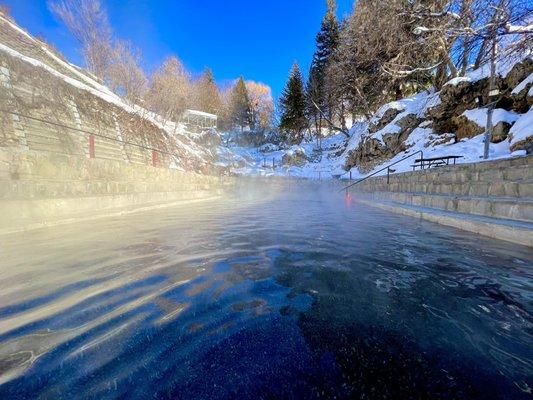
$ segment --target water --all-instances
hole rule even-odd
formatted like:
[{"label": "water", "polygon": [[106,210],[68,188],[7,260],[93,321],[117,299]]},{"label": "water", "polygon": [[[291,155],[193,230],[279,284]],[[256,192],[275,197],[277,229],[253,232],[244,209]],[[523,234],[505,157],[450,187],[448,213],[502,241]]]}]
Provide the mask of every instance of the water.
[{"label": "water", "polygon": [[148,399],[271,399],[275,398],[448,399],[530,399],[533,386],[532,250],[345,201],[329,189],[293,188],[248,191],[219,200],[1,237],[0,246],[0,399]]}]

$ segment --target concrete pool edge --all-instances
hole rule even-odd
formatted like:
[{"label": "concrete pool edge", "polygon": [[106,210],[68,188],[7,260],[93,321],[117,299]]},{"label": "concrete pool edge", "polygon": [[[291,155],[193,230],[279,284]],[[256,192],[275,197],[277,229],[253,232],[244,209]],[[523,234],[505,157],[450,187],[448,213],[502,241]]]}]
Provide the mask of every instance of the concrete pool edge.
[{"label": "concrete pool edge", "polygon": [[504,220],[468,214],[464,214],[396,203],[366,199],[355,196],[354,200],[363,204],[379,208],[383,210],[425,220],[485,236],[526,246],[533,247],[533,224],[524,222]]},{"label": "concrete pool edge", "polygon": [[11,226],[0,228],[0,236],[17,233],[29,232],[34,230],[65,225],[92,221],[100,219],[124,216],[137,213],[178,206],[193,204],[203,202],[213,201],[221,198],[223,195],[214,193],[209,196],[194,198],[170,200],[165,202],[153,203],[144,203],[127,207],[120,207],[108,209],[101,209],[89,215],[76,214],[39,221],[26,221],[17,226]]}]

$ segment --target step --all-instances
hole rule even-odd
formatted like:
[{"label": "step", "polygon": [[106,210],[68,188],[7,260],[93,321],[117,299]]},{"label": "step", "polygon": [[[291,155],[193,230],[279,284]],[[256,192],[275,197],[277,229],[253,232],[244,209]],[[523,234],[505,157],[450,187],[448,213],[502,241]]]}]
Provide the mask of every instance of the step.
[{"label": "step", "polygon": [[443,183],[439,181],[435,181],[428,183],[418,183],[404,184],[395,186],[394,184],[390,185],[389,191],[406,192],[413,192],[448,195],[467,196],[491,196],[525,198],[533,198],[533,180],[518,182],[503,181],[484,182],[458,183]]},{"label": "step", "polygon": [[488,196],[511,197],[527,199],[533,199],[533,180],[526,180],[518,182],[502,181],[482,182],[460,183],[444,183],[438,180],[427,183],[413,182],[392,182],[388,185],[386,181],[363,184],[353,187],[354,191],[374,192],[375,191],[408,192],[464,196]]},{"label": "step", "polygon": [[[474,168],[462,169],[458,166],[455,167],[437,168],[429,170],[394,174],[390,175],[389,180],[390,183],[398,183],[411,182],[428,183],[436,181],[449,184],[462,183],[503,181],[520,182],[533,180],[533,166],[521,166],[502,168],[496,168],[492,170],[488,170],[478,171]],[[387,182],[387,176],[372,177],[366,182]]]},{"label": "step", "polygon": [[420,193],[392,192],[376,192],[371,194],[373,199],[389,201],[403,204],[443,210],[453,212],[477,215],[493,218],[507,219],[516,221],[533,222],[533,200],[526,200],[514,198],[502,197],[478,197],[462,196],[440,195]]},{"label": "step", "polygon": [[518,244],[533,247],[533,223],[500,219],[433,209],[424,207],[408,205],[404,205],[393,202],[358,199],[359,201],[371,206],[380,208],[388,211],[419,218],[444,225],[486,236],[515,243]]}]

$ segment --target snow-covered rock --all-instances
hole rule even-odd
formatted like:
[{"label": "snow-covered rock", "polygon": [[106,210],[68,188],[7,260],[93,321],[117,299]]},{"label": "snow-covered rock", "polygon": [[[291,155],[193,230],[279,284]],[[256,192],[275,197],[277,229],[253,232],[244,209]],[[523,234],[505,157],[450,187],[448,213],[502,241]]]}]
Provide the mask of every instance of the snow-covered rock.
[{"label": "snow-covered rock", "polygon": [[511,146],[510,147],[511,151],[525,150],[529,154],[533,154],[533,107],[527,113],[520,117],[512,128],[509,133]]},{"label": "snow-covered rock", "polygon": [[309,159],[304,148],[299,146],[292,146],[282,157],[282,162],[284,166],[297,166],[302,167]]},{"label": "snow-covered rock", "polygon": [[272,143],[267,143],[259,147],[259,151],[262,153],[268,153],[280,150],[280,146]]},{"label": "snow-covered rock", "polygon": [[[457,140],[474,137],[485,132],[487,123],[488,108],[477,108],[475,109],[465,111],[460,117],[456,118],[456,123],[457,127],[456,136]],[[514,123],[518,120],[520,116],[513,112],[502,109],[495,109],[493,112],[492,123],[493,121],[493,133],[491,139],[491,143],[499,143],[506,139],[510,130]]]}]

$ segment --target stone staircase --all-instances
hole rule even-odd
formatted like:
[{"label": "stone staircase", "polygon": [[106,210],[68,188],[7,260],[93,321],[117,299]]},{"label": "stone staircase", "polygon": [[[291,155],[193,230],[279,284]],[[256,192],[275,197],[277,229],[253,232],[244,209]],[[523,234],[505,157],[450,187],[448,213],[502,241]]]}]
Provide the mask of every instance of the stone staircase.
[{"label": "stone staircase", "polygon": [[350,189],[359,194],[355,197],[369,204],[405,214],[415,216],[485,235],[526,245],[533,246],[533,155],[511,159],[443,167],[429,170],[404,173],[391,175],[387,184],[387,177],[374,177]]}]

